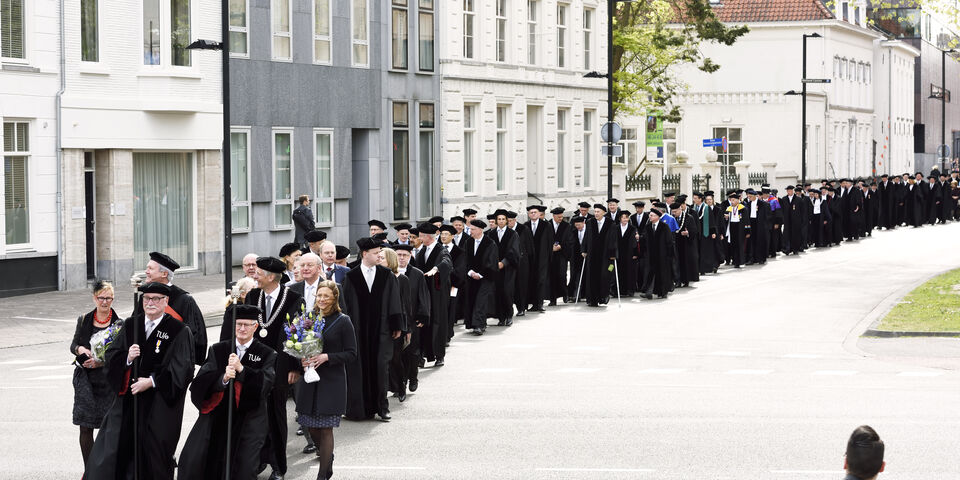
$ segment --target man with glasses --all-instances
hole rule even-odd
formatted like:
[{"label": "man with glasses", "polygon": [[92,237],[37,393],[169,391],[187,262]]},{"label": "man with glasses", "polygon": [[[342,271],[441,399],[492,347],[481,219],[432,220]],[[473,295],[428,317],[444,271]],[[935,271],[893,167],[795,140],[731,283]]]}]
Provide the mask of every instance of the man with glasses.
[{"label": "man with glasses", "polygon": [[254,253],[249,253],[243,257],[242,263],[242,267],[245,277],[249,278],[254,279],[256,272],[256,262],[258,255]]},{"label": "man with glasses", "polygon": [[[84,478],[91,480],[114,480],[118,478],[133,478],[135,469],[146,476],[141,478],[173,479],[175,462],[173,458],[180,434],[186,390],[193,376],[193,337],[188,327],[165,312],[171,291],[169,286],[155,281],[140,286],[142,311],[126,319],[118,336],[109,346],[105,355],[105,369],[110,386],[117,396],[105,418],[87,463]],[[139,437],[134,439],[134,422],[137,422]],[[134,398],[137,399],[137,414],[134,418]],[[139,455],[135,455],[134,447],[139,448]],[[139,465],[133,460],[139,457]]]},{"label": "man with glasses", "polygon": [[[194,360],[199,366],[204,363],[207,346],[206,330],[204,317],[193,297],[186,291],[172,284],[175,271],[180,268],[179,264],[170,257],[160,252],[151,252],[145,270],[145,282],[152,282],[164,284],[169,288],[169,301],[165,306],[165,312],[177,320],[182,322],[190,329],[194,342]],[[135,314],[141,312],[135,305]]]}]

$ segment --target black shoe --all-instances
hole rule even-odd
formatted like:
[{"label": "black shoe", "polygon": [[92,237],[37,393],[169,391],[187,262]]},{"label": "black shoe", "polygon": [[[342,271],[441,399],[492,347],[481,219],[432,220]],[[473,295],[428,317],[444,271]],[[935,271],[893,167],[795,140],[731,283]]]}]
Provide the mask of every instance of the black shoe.
[{"label": "black shoe", "polygon": [[483,335],[484,331],[479,328],[474,328],[472,332],[475,336],[479,336]]},{"label": "black shoe", "polygon": [[498,321],[497,326],[505,326],[507,321],[502,319]]},{"label": "black shoe", "polygon": [[313,453],[317,451],[317,447],[314,445],[307,445],[303,448],[302,453],[304,454],[308,454]]},{"label": "black shoe", "polygon": [[424,368],[425,366],[425,359],[422,357],[420,357],[418,363],[418,367],[420,368]]},{"label": "black shoe", "polygon": [[556,306],[557,304],[556,300],[551,300],[548,304],[548,306]]},{"label": "black shoe", "polygon": [[409,387],[408,387],[410,392],[414,392],[417,390],[418,386],[418,380],[414,379],[411,379],[409,383]]},{"label": "black shoe", "polygon": [[400,392],[397,396],[398,399],[401,403],[405,401],[407,397],[406,393]]},{"label": "black shoe", "polygon": [[302,427],[301,427],[296,431],[296,435],[299,436],[303,436],[304,434]]},{"label": "black shoe", "polygon": [[517,313],[516,316],[520,317],[525,316],[525,311],[521,311]]},{"label": "black shoe", "polygon": [[[444,366],[444,360],[442,359],[438,359],[434,364],[433,366],[436,367],[440,367]],[[411,392],[412,391],[415,389],[411,388]]]},{"label": "black shoe", "polygon": [[646,299],[652,299],[653,297],[654,296],[650,293],[645,293],[641,295],[641,296]]},{"label": "black shoe", "polygon": [[274,469],[269,477],[269,480],[283,480],[284,478],[283,474],[280,473],[275,470]]},{"label": "black shoe", "polygon": [[599,305],[598,303],[588,302],[587,305],[589,307],[599,307]]},{"label": "black shoe", "polygon": [[507,319],[505,322],[504,326],[509,327],[513,325],[513,320],[511,319]]},{"label": "black shoe", "polygon": [[392,418],[387,411],[383,411],[379,413],[378,414],[378,420],[384,422],[389,422]]}]

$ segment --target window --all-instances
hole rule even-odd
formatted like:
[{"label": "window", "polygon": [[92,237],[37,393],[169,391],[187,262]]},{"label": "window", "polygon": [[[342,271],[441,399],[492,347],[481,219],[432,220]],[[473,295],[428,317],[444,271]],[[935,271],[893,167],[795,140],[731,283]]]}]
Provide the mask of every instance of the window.
[{"label": "window", "polygon": [[250,230],[249,166],[250,157],[249,138],[249,130],[244,129],[231,132],[230,158],[231,164],[231,208],[232,232],[246,232]]},{"label": "window", "polygon": [[566,179],[567,175],[566,156],[567,144],[566,146],[567,132],[567,120],[569,115],[569,111],[565,109],[558,109],[557,114],[557,140],[556,144],[557,158],[557,181],[558,189],[566,189],[567,185]]},{"label": "window", "polygon": [[475,189],[474,169],[475,170],[474,160],[476,145],[476,136],[475,113],[476,106],[472,105],[465,105],[463,112],[463,156],[464,162],[463,167],[464,189],[464,193],[473,193]]},{"label": "window", "polygon": [[407,0],[392,0],[392,40],[391,44],[392,60],[392,68],[404,70],[408,69],[408,17]]},{"label": "window", "polygon": [[29,155],[29,124],[25,122],[4,122],[3,127],[4,187],[3,201],[4,199],[6,245],[28,244],[30,240],[29,229],[28,163]]},{"label": "window", "polygon": [[313,62],[317,64],[330,64],[332,60],[331,47],[332,49],[331,38],[332,11],[330,4],[331,0],[314,0],[313,11]]},{"label": "window", "polygon": [[271,0],[271,13],[272,59],[288,61],[292,59],[292,40],[291,27],[292,7],[291,0]]},{"label": "window", "polygon": [[532,65],[536,64],[537,52],[537,2],[534,0],[528,0],[528,16],[527,20],[528,34],[528,54],[527,63]]},{"label": "window", "polygon": [[419,71],[434,72],[434,47],[435,43],[434,28],[434,0],[419,0],[419,22],[418,26],[419,44]]},{"label": "window", "polygon": [[848,2],[842,2],[841,4],[842,16],[842,20],[845,21],[849,21],[848,14],[849,9],[849,5]]},{"label": "window", "polygon": [[248,0],[230,0],[229,5],[229,51],[232,56],[244,57],[248,57]]},{"label": "window", "polygon": [[392,115],[393,137],[393,208],[395,220],[401,220],[410,218],[409,197],[409,149],[409,105],[405,102],[393,102]]},{"label": "window", "polygon": [[507,0],[496,0],[496,60],[499,62],[506,62],[506,57],[507,20],[506,18],[507,8]]},{"label": "window", "polygon": [[475,20],[474,0],[463,0],[463,54],[464,58],[474,58]]},{"label": "window", "polygon": [[584,62],[584,70],[591,71],[592,32],[593,28],[593,9],[584,9],[583,16],[583,28]]},{"label": "window", "polygon": [[[98,17],[98,0],[81,0],[80,4],[81,56],[81,60],[88,62],[99,62],[99,50],[98,46],[99,42]],[[0,22],[4,22],[1,18]]]},{"label": "window", "polygon": [[133,152],[132,157],[132,187],[133,198],[140,199],[133,205],[133,261],[135,265],[144,265],[149,259],[149,251],[163,251],[179,261],[182,267],[196,266],[194,242],[195,232],[194,171],[193,154],[186,152],[166,152]]},{"label": "window", "polygon": [[434,105],[425,103],[419,105],[419,168],[418,172],[419,188],[419,212],[421,217],[429,215],[436,211],[435,206],[434,186],[435,158],[434,148],[435,140],[435,110]]},{"label": "window", "polygon": [[865,80],[864,80],[866,84],[871,84],[872,80],[872,76],[871,65],[872,64],[868,63],[866,64],[865,65],[865,70],[864,72],[865,76]]},{"label": "window", "polygon": [[292,180],[293,170],[292,166],[293,152],[292,130],[273,130],[273,166],[274,188],[274,228],[290,228],[292,224],[291,218],[293,207]]},{"label": "window", "polygon": [[637,140],[637,129],[633,128],[625,128],[622,135],[621,142],[617,145],[621,145],[622,149],[622,157],[614,157],[614,162],[622,164],[626,161],[631,165],[635,165],[638,159],[639,147]]},{"label": "window", "polygon": [[160,0],[143,0],[144,60],[144,65],[161,65],[161,60],[160,55],[161,21]]},{"label": "window", "polygon": [[0,51],[0,55],[5,59],[25,59],[25,32],[24,25],[25,21],[24,4],[24,0],[0,0]]},{"label": "window", "polygon": [[191,27],[191,9],[189,0],[170,0],[170,16],[171,64],[177,66],[191,66],[191,52],[186,48],[192,42]]},{"label": "window", "polygon": [[334,219],[333,166],[332,162],[333,142],[333,132],[329,130],[315,130],[314,165],[316,173],[316,191],[314,195],[315,205],[314,212],[317,225],[333,225]]},{"label": "window", "polygon": [[592,154],[594,153],[592,144],[593,132],[594,112],[586,109],[584,112],[583,139],[583,187],[587,188],[592,187]]},{"label": "window", "polygon": [[507,167],[507,159],[509,154],[508,133],[509,120],[508,113],[508,106],[497,106],[497,112],[496,127],[497,131],[496,136],[496,152],[497,156],[496,171],[496,188],[498,192],[506,191],[506,185],[508,172]]},{"label": "window", "polygon": [[366,67],[369,66],[368,52],[369,40],[368,25],[369,21],[367,0],[351,0],[351,5],[352,11],[351,15],[352,61],[354,66]]},{"label": "window", "polygon": [[567,6],[562,4],[558,4],[557,11],[557,65],[561,68],[565,67],[566,61],[566,44],[567,22]]},{"label": "window", "polygon": [[839,57],[834,56],[833,67],[833,77],[839,79],[841,70],[840,69],[840,61]]},{"label": "window", "polygon": [[732,175],[737,173],[734,164],[742,160],[742,132],[741,128],[714,127],[713,130],[713,138],[727,137],[728,151],[724,152],[722,146],[713,147],[718,155],[718,160],[721,164],[721,175]]}]

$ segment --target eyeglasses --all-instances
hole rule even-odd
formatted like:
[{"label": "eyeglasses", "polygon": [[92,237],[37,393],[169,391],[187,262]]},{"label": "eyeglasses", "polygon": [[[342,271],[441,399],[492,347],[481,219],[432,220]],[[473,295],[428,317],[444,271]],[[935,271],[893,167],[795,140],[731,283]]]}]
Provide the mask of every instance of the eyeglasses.
[{"label": "eyeglasses", "polygon": [[244,329],[249,329],[254,328],[259,324],[255,323],[243,323],[239,322],[237,323],[236,324],[237,328]]},{"label": "eyeglasses", "polygon": [[157,297],[150,297],[144,296],[143,299],[145,303],[160,303],[165,297],[161,296]]},{"label": "eyeglasses", "polygon": [[97,300],[101,302],[113,301],[114,299],[114,297],[96,297],[96,301]]}]

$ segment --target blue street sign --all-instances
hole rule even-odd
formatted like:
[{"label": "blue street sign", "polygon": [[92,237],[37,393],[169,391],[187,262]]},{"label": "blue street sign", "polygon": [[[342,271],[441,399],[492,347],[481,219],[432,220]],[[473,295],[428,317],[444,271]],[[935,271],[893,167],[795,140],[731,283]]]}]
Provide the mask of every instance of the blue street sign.
[{"label": "blue street sign", "polygon": [[709,139],[703,139],[703,147],[713,147],[722,146],[723,144],[723,138],[711,138]]}]

